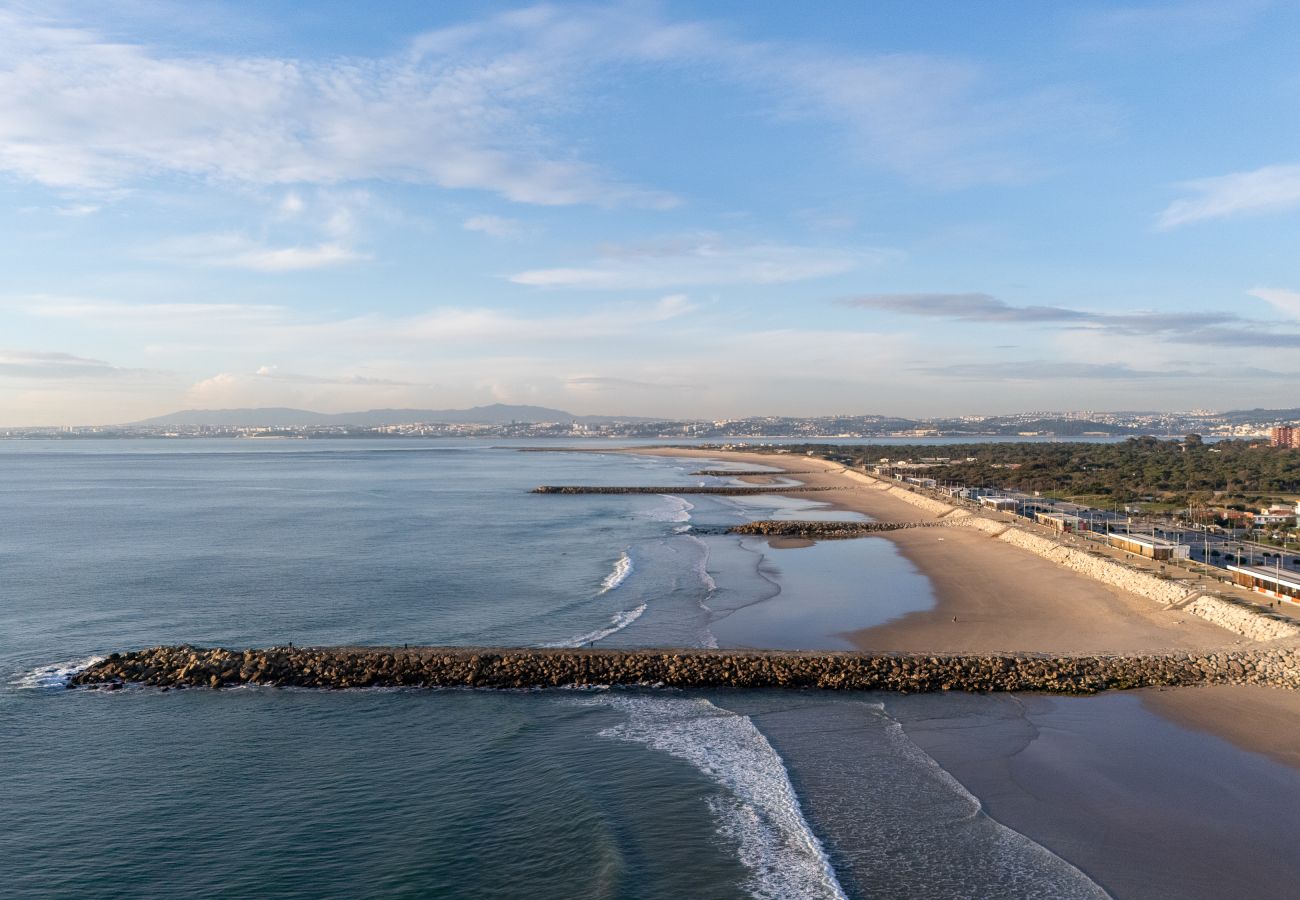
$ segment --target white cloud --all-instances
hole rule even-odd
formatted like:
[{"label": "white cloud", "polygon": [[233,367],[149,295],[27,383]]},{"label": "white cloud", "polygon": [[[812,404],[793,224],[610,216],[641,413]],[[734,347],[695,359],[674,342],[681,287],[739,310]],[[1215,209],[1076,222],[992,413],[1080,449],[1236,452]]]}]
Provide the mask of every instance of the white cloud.
[{"label": "white cloud", "polygon": [[176,237],[153,246],[151,255],[158,259],[203,266],[244,269],[269,273],[299,271],[331,267],[366,260],[371,258],[340,242],[328,241],[312,245],[276,247],[263,244],[238,233],[217,233]]},{"label": "white cloud", "polygon": [[463,222],[462,226],[465,230],[479,232],[498,238],[511,238],[519,236],[522,232],[522,225],[518,220],[494,215],[483,214],[470,217]]},{"label": "white cloud", "polygon": [[28,314],[46,318],[68,319],[86,323],[127,326],[131,328],[176,327],[197,327],[205,330],[223,326],[240,327],[283,320],[287,312],[284,307],[268,305],[215,303],[129,303],[70,297],[40,295],[22,300],[19,308]]},{"label": "white cloud", "polygon": [[449,344],[478,343],[496,345],[516,342],[526,344],[587,341],[591,339],[639,334],[647,326],[667,322],[687,315],[696,309],[685,295],[670,295],[650,304],[616,304],[586,313],[534,316],[522,316],[492,309],[441,307],[418,315],[403,317],[370,316],[283,328],[275,332],[276,339],[309,343],[319,342],[381,344]]},{"label": "white cloud", "polygon": [[164,172],[259,184],[334,183],[381,179],[492,191],[519,202],[555,205],[582,203],[663,207],[676,203],[672,196],[623,183],[556,146],[539,126],[556,99],[570,90],[584,50],[565,38],[562,23],[491,20],[493,42],[479,45],[472,30],[451,29],[431,34],[405,52],[378,58],[339,58],[320,61],[223,55],[172,56],[152,46],[114,41],[86,29],[56,26],[10,11],[0,16],[0,169],[52,187],[110,188]]},{"label": "white cloud", "polygon": [[716,235],[700,234],[635,245],[604,247],[603,257],[583,266],[530,270],[510,276],[512,282],[529,286],[599,289],[668,289],[703,285],[778,284],[842,274],[867,264],[879,263],[898,256],[897,252],[878,249],[850,251],[769,243],[729,244]]},{"label": "white cloud", "polygon": [[490,191],[522,204],[671,207],[679,202],[675,195],[627,182],[582,157],[582,134],[570,139],[564,129],[576,125],[609,68],[651,65],[741,91],[737,99],[778,121],[817,120],[842,132],[855,156],[934,185],[1023,180],[1038,171],[1031,139],[1068,140],[1102,119],[1096,104],[1057,87],[1011,96],[981,67],[937,57],[901,54],[839,55],[806,44],[744,42],[708,24],[667,20],[643,4],[532,7],[421,35],[399,51],[383,56],[314,59],[223,54],[172,54],[153,46],[110,39],[89,29],[53,24],[14,11],[0,12],[0,170],[52,187],[109,190],[162,174],[267,185],[330,185],[374,179]]},{"label": "white cloud", "polygon": [[1300,207],[1300,164],[1269,166],[1250,171],[1190,181],[1183,184],[1193,195],[1173,202],[1161,214],[1158,221],[1159,227],[1167,229],[1203,220],[1239,215],[1281,212]]},{"label": "white cloud", "polygon": [[1252,296],[1265,301],[1290,318],[1300,320],[1300,292],[1276,288],[1259,287],[1247,292]]}]

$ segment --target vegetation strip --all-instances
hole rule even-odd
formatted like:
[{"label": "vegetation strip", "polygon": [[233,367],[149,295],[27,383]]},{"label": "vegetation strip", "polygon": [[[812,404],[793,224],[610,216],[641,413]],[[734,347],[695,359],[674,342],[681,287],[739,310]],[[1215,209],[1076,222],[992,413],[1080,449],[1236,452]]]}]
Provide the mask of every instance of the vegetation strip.
[{"label": "vegetation strip", "polygon": [[1300,686],[1296,650],[1282,648],[1167,654],[1048,656],[1025,654],[985,655],[930,655],[848,652],[687,650],[525,649],[356,647],[228,649],[172,645],[112,655],[74,676],[67,686],[117,689],[131,683],[167,688],[205,687],[218,688],[248,684],[336,689],[375,687],[450,687],[525,688],[613,685],[646,685],[680,687],[767,687],[910,692],[956,691],[979,692],[1024,691],[1085,694],[1111,689],[1214,684],[1258,684],[1295,689]]}]

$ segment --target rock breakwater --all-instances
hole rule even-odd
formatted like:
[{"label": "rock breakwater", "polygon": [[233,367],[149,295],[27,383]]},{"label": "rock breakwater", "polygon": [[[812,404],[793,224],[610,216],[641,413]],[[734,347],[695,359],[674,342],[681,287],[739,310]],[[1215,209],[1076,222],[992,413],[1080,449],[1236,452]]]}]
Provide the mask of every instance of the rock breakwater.
[{"label": "rock breakwater", "polygon": [[878,533],[917,528],[943,527],[950,523],[937,521],[903,522],[879,522],[796,520],[759,520],[728,528],[727,533],[733,534],[781,537],[798,537],[812,539],[850,539]]},{"label": "rock breakwater", "polygon": [[532,688],[569,686],[648,685],[688,688],[794,688],[912,692],[956,691],[979,692],[1029,691],[1082,694],[1112,689],[1213,684],[1258,684],[1295,689],[1300,686],[1296,651],[1286,648],[1139,655],[1050,657],[1035,655],[926,655],[813,652],[694,650],[568,650],[453,648],[275,648],[240,650],[173,645],[111,655],[74,676],[67,686],[117,689],[127,683],[166,688],[219,688],[247,684],[335,689],[374,687],[441,687]]},{"label": "rock breakwater", "polygon": [[816,474],[810,470],[792,470],[772,471],[737,469],[705,469],[692,472],[692,476],[699,476],[734,477],[785,476]]}]

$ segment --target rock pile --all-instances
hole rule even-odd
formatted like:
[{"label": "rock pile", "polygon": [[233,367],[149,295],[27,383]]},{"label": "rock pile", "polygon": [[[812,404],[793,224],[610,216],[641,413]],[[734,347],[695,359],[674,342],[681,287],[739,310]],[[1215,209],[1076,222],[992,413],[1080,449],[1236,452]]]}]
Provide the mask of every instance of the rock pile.
[{"label": "rock pile", "polygon": [[74,676],[68,687],[116,688],[129,682],[168,688],[221,687],[248,684],[336,689],[391,686],[525,688],[577,685],[659,685],[677,687],[770,687],[913,692],[950,691],[986,692],[1025,691],[1084,694],[1110,689],[1211,684],[1254,684],[1300,688],[1296,651],[1285,648],[1143,655],[1052,657],[1033,655],[926,655],[814,652],[694,650],[587,650],[432,648],[270,648],[239,651],[178,646],[115,654]]},{"label": "rock pile", "polygon": [[873,522],[843,521],[759,520],[728,528],[727,532],[733,534],[781,537],[799,537],[813,539],[849,539],[877,533],[917,528],[942,527],[949,523],[936,521],[906,522]]}]

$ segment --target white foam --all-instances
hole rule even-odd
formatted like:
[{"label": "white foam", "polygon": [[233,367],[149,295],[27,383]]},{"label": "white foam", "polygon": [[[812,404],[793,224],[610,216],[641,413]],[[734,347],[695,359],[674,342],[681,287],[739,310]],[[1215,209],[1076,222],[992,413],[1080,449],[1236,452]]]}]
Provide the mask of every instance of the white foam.
[{"label": "white foam", "polygon": [[655,510],[650,513],[650,517],[658,521],[671,522],[688,522],[691,518],[690,513],[695,508],[693,504],[683,498],[673,495],[663,494],[659,496],[668,502],[664,508]]},{"label": "white foam", "polygon": [[613,571],[603,580],[600,595],[616,589],[624,582],[633,570],[632,560],[625,550],[615,565]]},{"label": "white foam", "polygon": [[567,641],[540,645],[543,647],[560,648],[578,647],[598,641],[624,629],[640,618],[647,608],[645,603],[631,610],[621,611],[612,616],[608,624],[592,631],[575,637]]},{"label": "white foam", "polygon": [[754,898],[786,900],[846,897],[824,850],[802,813],[801,807],[779,755],[748,717],[730,713],[700,698],[663,698],[609,694],[580,701],[586,704],[615,706],[627,716],[625,723],[603,730],[601,736],[642,744],[687,761],[727,790],[709,801],[721,833],[736,844],[740,860],[752,874],[745,885]]},{"label": "white foam", "polygon": [[12,682],[12,685],[24,689],[58,689],[65,688],[69,680],[78,673],[92,665],[103,660],[104,656],[93,656],[78,660],[44,666],[23,674]]}]

